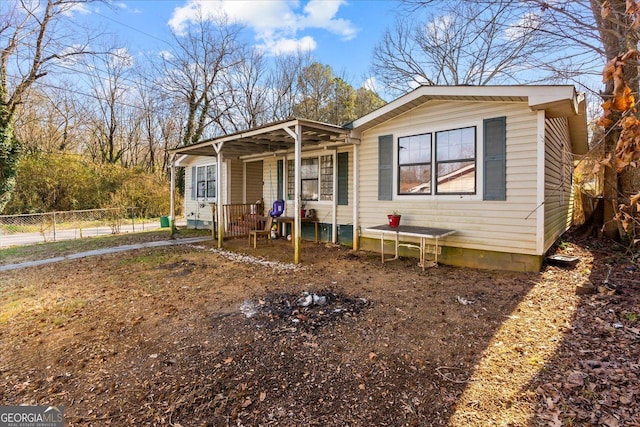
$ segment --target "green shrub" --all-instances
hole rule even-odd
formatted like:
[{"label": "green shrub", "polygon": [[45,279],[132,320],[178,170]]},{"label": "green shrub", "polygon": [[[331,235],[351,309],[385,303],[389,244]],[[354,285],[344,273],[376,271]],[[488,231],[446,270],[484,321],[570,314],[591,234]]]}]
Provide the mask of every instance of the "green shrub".
[{"label": "green shrub", "polygon": [[18,165],[17,184],[12,198],[5,208],[4,214],[12,214],[93,209],[113,207],[137,208],[136,215],[142,217],[155,217],[169,214],[170,207],[169,184],[168,178],[160,174],[150,174],[140,169],[129,169],[116,165],[104,165],[91,163],[79,156],[64,154],[33,154],[23,158]]}]

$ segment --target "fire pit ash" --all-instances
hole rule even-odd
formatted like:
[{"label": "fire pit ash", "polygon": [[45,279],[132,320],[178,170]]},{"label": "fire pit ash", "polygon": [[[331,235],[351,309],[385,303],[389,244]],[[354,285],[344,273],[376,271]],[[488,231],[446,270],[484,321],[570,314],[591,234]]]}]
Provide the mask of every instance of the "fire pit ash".
[{"label": "fire pit ash", "polygon": [[245,300],[239,309],[249,319],[259,327],[266,327],[273,330],[280,329],[295,331],[301,328],[308,332],[335,322],[341,319],[355,317],[371,303],[367,299],[342,295],[332,290],[323,290],[314,292],[304,292],[300,294],[282,293],[273,293],[265,295],[255,300]]}]

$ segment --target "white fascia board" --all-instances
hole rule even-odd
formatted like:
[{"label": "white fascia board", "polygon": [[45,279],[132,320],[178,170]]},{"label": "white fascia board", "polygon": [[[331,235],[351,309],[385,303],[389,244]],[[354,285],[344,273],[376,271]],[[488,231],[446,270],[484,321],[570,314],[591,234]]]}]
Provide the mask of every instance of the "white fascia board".
[{"label": "white fascia board", "polygon": [[376,110],[352,122],[351,127],[355,132],[361,126],[379,117],[390,113],[402,106],[422,97],[427,97],[461,99],[467,98],[471,100],[479,98],[489,98],[497,100],[503,98],[507,101],[514,98],[527,98],[529,107],[533,110],[545,109],[546,107],[564,101],[568,102],[563,109],[567,115],[578,113],[578,95],[572,85],[560,85],[538,86],[519,85],[515,86],[422,86],[404,95]]},{"label": "white fascia board", "polygon": [[188,158],[188,155],[181,155],[174,163],[175,166],[183,166],[183,162]]}]

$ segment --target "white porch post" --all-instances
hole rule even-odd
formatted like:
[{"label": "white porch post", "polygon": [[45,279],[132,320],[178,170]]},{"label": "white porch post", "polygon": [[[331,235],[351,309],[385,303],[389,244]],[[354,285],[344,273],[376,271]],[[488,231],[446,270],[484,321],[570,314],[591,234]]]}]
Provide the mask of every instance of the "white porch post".
[{"label": "white porch post", "polygon": [[359,226],[358,213],[359,209],[358,205],[359,201],[359,185],[358,181],[359,165],[359,144],[354,142],[353,147],[353,215],[353,250],[357,251],[359,248]]},{"label": "white porch post", "polygon": [[294,191],[294,234],[295,238],[294,245],[294,264],[300,264],[301,242],[301,218],[300,213],[301,191],[301,156],[302,134],[302,126],[299,124],[295,124],[295,130],[296,138],[295,136],[294,163],[295,184]]},{"label": "white porch post", "polygon": [[175,157],[175,153],[171,155],[170,166],[170,211],[171,233],[171,238],[173,238],[175,233]]},{"label": "white porch post", "polygon": [[337,197],[338,187],[337,178],[338,180],[337,167],[338,164],[337,159],[337,150],[333,150],[333,154],[332,158],[333,162],[333,172],[332,205],[332,242],[336,244],[338,240],[337,235],[337,202],[338,204]]},{"label": "white porch post", "polygon": [[224,216],[222,210],[222,173],[223,155],[221,151],[223,143],[218,144],[213,144],[216,151],[217,164],[216,171],[216,179],[217,183],[216,188],[216,212],[218,231],[218,248],[222,248],[222,244],[224,236],[224,223],[223,225]]}]

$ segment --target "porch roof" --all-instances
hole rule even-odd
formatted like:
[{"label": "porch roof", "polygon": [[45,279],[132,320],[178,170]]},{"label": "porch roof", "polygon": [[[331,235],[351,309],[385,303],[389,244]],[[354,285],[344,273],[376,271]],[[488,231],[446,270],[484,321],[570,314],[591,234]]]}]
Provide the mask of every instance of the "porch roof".
[{"label": "porch roof", "polygon": [[294,149],[296,136],[295,130],[297,125],[300,126],[302,138],[301,143],[302,147],[316,146],[323,143],[348,143],[350,130],[339,126],[298,118],[291,119],[274,122],[261,126],[235,133],[206,140],[193,144],[169,150],[178,155],[216,156],[218,151],[222,153],[225,158],[234,158],[265,153],[286,152]]}]

